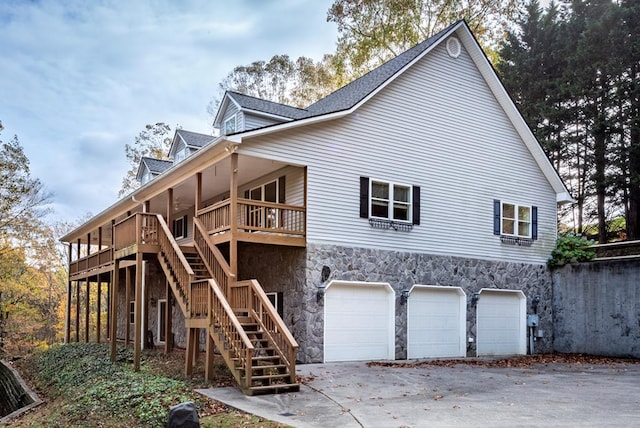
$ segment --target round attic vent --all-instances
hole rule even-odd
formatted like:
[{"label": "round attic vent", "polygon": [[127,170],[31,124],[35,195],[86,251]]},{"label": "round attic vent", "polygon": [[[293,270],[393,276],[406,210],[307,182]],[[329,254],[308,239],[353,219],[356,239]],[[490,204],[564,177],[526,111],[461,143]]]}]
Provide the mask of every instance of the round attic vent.
[{"label": "round attic vent", "polygon": [[451,57],[456,58],[460,55],[461,51],[461,47],[460,43],[458,39],[454,37],[447,39],[446,48],[448,53]]}]

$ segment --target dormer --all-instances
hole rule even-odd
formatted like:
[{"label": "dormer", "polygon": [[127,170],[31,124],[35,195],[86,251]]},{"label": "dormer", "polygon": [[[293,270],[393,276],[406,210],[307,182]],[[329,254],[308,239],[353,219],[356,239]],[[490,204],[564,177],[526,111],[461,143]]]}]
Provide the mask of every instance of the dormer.
[{"label": "dormer", "polygon": [[177,130],[169,150],[169,158],[173,160],[173,162],[177,163],[185,159],[201,148],[215,140],[214,136],[183,130]]},{"label": "dormer", "polygon": [[224,96],[214,120],[213,127],[219,130],[220,135],[227,135],[290,121],[304,117],[309,113],[306,110],[253,97],[230,91],[227,91]]},{"label": "dormer", "polygon": [[173,166],[173,162],[171,161],[158,159],[147,157],[142,157],[136,176],[136,179],[143,185],[150,181],[154,178],[161,174],[165,171]]}]

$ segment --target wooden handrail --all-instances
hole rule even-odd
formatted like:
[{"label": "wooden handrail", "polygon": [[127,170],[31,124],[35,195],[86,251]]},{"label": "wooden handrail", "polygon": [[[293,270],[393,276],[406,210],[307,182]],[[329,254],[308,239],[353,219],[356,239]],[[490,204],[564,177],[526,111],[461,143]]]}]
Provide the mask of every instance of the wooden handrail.
[{"label": "wooden handrail", "polygon": [[240,367],[245,375],[245,379],[241,378],[240,370],[236,369],[230,370],[238,383],[247,387],[251,385],[252,367],[252,357],[255,349],[219,286],[213,279],[207,279],[208,287],[210,296],[208,300],[208,322],[210,330],[210,334],[221,334],[224,341],[223,346],[217,346],[229,368],[235,368],[237,363],[233,360],[240,362]]},{"label": "wooden handrail", "polygon": [[233,207],[230,198],[197,211],[197,215],[208,235],[228,232],[235,226],[239,229],[251,232],[261,232],[304,236],[306,232],[306,207],[239,198],[236,203],[235,216],[232,216]]},{"label": "wooden handrail", "polygon": [[176,254],[181,263],[189,275],[195,275],[192,269],[188,263],[184,255],[179,246],[173,237],[173,235],[167,225],[164,219],[161,215],[157,214],[156,215],[158,219],[158,223],[164,234],[171,246],[171,247]]},{"label": "wooden handrail", "polygon": [[113,252],[111,247],[108,247],[97,252],[70,262],[69,265],[69,274],[75,274],[81,272],[90,271],[105,266],[110,265],[113,261]]},{"label": "wooden handrail", "polygon": [[271,303],[266,294],[262,288],[256,280],[249,280],[251,287],[259,298],[263,306],[266,310],[270,318],[272,318],[279,328],[282,333],[290,344],[294,347],[298,348],[298,344],[294,337],[293,337],[274,307]]},{"label": "wooden handrail", "polygon": [[[214,294],[214,296],[220,300],[220,303],[226,315],[229,319],[233,327],[237,331],[244,346],[249,349],[254,349],[254,347],[239,321],[233,311],[233,310],[222,293],[222,291],[217,284],[214,279],[205,279],[207,280],[196,281],[193,283],[202,282],[208,282],[209,285]],[[215,313],[211,310],[210,313],[212,315]]]},{"label": "wooden handrail", "polygon": [[270,202],[253,200],[249,199],[242,198],[238,198],[238,204],[246,205],[250,205],[269,208],[290,210],[304,212],[305,208],[301,206]]},{"label": "wooden handrail", "polygon": [[216,203],[198,210],[197,211],[196,216],[199,216],[215,210],[225,206],[226,205],[230,205],[230,199],[227,199]]},{"label": "wooden handrail", "polygon": [[265,333],[269,336],[270,341],[274,346],[274,348],[286,365],[291,376],[291,382],[295,384],[295,352],[298,347],[297,343],[280,317],[256,280],[248,280],[235,283],[233,286],[232,299],[238,307],[235,309],[247,310],[260,325]]},{"label": "wooden handrail", "polygon": [[215,279],[220,287],[222,287],[224,295],[228,296],[230,283],[235,280],[235,276],[232,272],[230,267],[217,247],[210,239],[204,227],[197,217],[193,219],[194,227],[194,246],[211,277]]}]

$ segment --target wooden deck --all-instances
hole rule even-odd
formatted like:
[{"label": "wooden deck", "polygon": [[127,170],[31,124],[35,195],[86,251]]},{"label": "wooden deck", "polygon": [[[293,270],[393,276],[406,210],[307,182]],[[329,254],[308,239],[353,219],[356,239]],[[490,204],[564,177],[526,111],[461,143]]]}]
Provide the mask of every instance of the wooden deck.
[{"label": "wooden deck", "polygon": [[[235,209],[237,221],[231,222],[231,201],[227,200],[199,210],[196,215],[214,245],[231,241],[300,247],[306,246],[306,211],[304,207],[242,199],[238,199]],[[157,214],[147,213],[136,213],[113,225],[114,242],[112,246],[69,263],[69,277],[72,281],[82,279],[112,270],[114,260],[134,258],[137,253],[157,254],[160,248]]]}]

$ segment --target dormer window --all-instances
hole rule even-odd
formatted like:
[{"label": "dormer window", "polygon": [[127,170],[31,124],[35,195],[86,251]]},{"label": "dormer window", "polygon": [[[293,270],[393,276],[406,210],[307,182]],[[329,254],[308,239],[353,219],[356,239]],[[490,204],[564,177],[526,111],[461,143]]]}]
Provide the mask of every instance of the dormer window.
[{"label": "dormer window", "polygon": [[180,150],[176,151],[176,152],[174,156],[174,160],[175,162],[179,162],[186,158],[187,157],[189,153],[189,149],[186,147],[184,147]]},{"label": "dormer window", "polygon": [[150,171],[147,170],[143,175],[141,180],[141,184],[145,184],[150,181],[153,177]]},{"label": "dormer window", "polygon": [[236,132],[237,127],[236,120],[236,115],[233,115],[233,116],[225,120],[223,126],[223,134],[226,135]]}]

